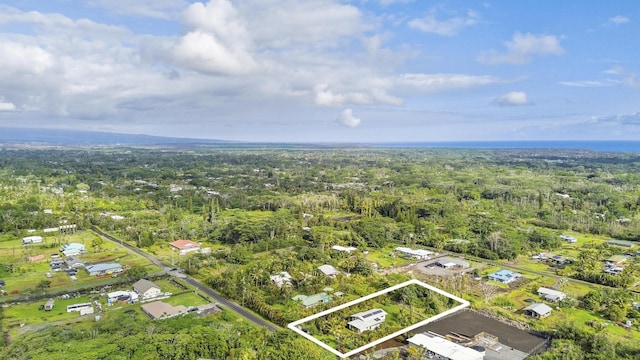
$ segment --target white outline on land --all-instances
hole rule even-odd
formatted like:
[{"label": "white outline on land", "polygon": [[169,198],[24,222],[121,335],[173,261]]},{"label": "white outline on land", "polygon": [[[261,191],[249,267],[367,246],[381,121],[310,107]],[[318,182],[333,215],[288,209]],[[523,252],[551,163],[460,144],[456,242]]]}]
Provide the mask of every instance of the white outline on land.
[{"label": "white outline on land", "polygon": [[[413,279],[360,298],[296,321],[288,324],[287,327],[292,330],[339,357],[344,359],[403,334],[453,313],[458,311],[470,305],[468,301],[418,280]],[[340,310],[398,289],[405,287],[410,285],[418,285],[440,294],[461,303],[462,304],[405,328],[346,353],[342,353],[333,348],[297,327],[304,323],[332,313],[336,311]]]}]

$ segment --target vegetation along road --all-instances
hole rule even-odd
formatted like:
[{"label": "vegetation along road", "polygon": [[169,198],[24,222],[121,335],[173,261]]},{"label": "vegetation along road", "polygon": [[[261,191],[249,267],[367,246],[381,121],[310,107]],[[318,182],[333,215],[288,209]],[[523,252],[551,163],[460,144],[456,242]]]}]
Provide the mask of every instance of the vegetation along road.
[{"label": "vegetation along road", "polygon": [[[173,272],[170,273],[181,278],[202,292],[211,297],[217,302],[223,305],[256,325],[263,327],[271,331],[275,331],[279,328],[268,322],[237,304],[221,296],[208,287],[202,284],[195,279],[185,274],[181,273],[177,275]],[[156,265],[164,269],[163,271],[168,271],[170,268],[153,256],[145,252],[110,235],[103,232],[94,226],[92,226],[91,230],[101,236],[109,240],[117,243],[143,256]]]}]

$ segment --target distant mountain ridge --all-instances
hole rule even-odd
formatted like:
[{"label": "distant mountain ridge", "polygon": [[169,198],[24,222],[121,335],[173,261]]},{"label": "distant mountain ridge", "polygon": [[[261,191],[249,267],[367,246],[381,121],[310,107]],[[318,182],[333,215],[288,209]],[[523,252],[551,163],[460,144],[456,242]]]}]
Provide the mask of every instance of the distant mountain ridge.
[{"label": "distant mountain ridge", "polygon": [[171,137],[155,136],[140,134],[130,134],[90,131],[49,129],[21,128],[15,128],[5,127],[0,129],[0,143],[33,143],[55,145],[166,145],[193,144],[232,144],[237,142],[230,141],[211,139],[179,138]]}]

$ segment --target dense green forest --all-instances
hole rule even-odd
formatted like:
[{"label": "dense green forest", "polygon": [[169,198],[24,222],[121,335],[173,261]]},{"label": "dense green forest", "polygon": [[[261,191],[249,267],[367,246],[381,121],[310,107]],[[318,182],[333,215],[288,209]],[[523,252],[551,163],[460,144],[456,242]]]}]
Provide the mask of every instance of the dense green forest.
[{"label": "dense green forest", "polygon": [[[0,241],[12,241],[26,236],[27,230],[54,227],[62,223],[76,224],[81,231],[96,226],[131,244],[180,268],[222,294],[280,326],[327,308],[388,287],[411,277],[407,274],[382,271],[411,263],[387,254],[397,246],[418,247],[465,256],[480,263],[517,265],[539,252],[566,251],[570,262],[542,270],[550,275],[593,284],[577,290],[573,300],[559,305],[569,311],[582,311],[614,323],[635,322],[640,313],[632,307],[640,277],[639,267],[634,256],[619,274],[602,272],[604,259],[631,251],[607,244],[605,239],[640,241],[640,155],[568,150],[518,150],[331,148],[218,148],[196,147],[188,149],[155,148],[49,149],[1,149],[0,158]],[[39,359],[62,353],[76,359],[171,359],[175,358],[262,359],[332,358],[327,352],[285,330],[269,333],[240,322],[229,313],[207,320],[188,317],[152,322],[139,313],[114,313],[97,323],[49,327],[5,340],[4,355],[9,358]],[[550,351],[537,357],[548,360],[560,353],[576,354],[566,359],[637,358],[640,352],[636,330],[625,338],[602,331],[601,325],[571,319],[530,326],[555,338]],[[427,280],[471,301],[475,309],[489,309],[499,316],[514,318],[504,310],[517,305],[506,293],[479,287],[467,279],[432,278]],[[317,294],[327,287],[345,294],[327,305],[306,309],[291,299],[295,294]],[[212,252],[174,258],[167,244],[178,239],[192,239],[211,246]],[[13,273],[28,271],[27,263],[0,259],[0,276],[10,279]],[[329,263],[349,276],[323,277],[316,267]],[[291,286],[275,286],[269,276],[285,271],[292,275]],[[438,299],[427,301],[420,297],[418,313],[443,307]],[[569,249],[559,235],[567,233],[580,237],[580,246]],[[330,250],[333,245],[352,246],[362,250],[354,255]],[[316,323],[319,333],[349,332]],[[57,235],[45,235],[51,245],[65,241]],[[407,316],[410,308],[402,306],[398,310]],[[596,335],[599,346],[586,340]],[[95,243],[92,250],[100,251],[100,242]]]}]

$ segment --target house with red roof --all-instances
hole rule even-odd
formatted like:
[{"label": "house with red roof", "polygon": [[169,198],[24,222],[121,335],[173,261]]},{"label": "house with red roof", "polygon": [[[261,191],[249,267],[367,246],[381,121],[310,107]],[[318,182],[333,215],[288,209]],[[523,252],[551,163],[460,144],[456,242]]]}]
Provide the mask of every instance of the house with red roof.
[{"label": "house with red roof", "polygon": [[190,252],[197,251],[201,250],[200,249],[200,244],[196,242],[190,240],[186,240],[182,239],[183,240],[177,240],[171,243],[170,244],[171,247],[179,251],[179,255],[184,255]]}]

